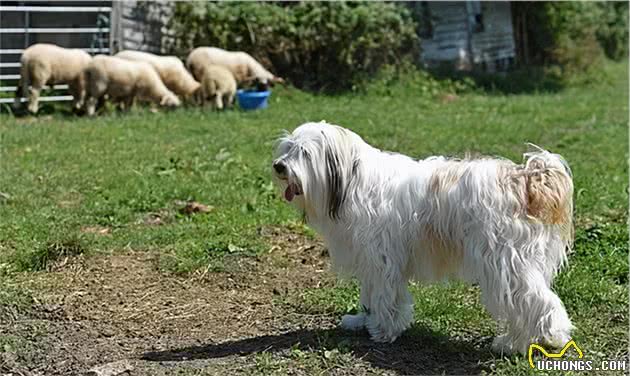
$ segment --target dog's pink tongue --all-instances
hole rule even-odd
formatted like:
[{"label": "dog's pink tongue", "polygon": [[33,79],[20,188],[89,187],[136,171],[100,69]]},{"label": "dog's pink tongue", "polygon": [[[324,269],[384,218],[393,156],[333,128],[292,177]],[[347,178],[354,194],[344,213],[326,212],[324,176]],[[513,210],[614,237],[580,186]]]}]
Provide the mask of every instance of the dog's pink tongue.
[{"label": "dog's pink tongue", "polygon": [[284,193],[285,197],[286,200],[290,202],[291,201],[292,201],[295,195],[294,184],[289,184],[286,189]]}]

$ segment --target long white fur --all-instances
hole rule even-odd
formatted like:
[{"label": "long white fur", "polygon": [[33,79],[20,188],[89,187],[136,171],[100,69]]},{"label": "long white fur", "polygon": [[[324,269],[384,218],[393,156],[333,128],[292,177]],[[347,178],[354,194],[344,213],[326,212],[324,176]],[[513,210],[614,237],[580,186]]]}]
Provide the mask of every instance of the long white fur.
[{"label": "long white fur", "polygon": [[[430,282],[448,279],[459,279],[480,285],[483,302],[494,318],[507,324],[507,333],[496,338],[493,344],[495,350],[504,353],[525,352],[531,342],[542,342],[552,346],[563,346],[569,339],[573,326],[560,299],[551,289],[552,279],[566,259],[566,251],[571,246],[572,184],[570,169],[562,157],[540,149],[525,156],[525,164],[519,165],[507,160],[494,158],[455,160],[437,156],[418,161],[403,155],[381,151],[364,142],[357,134],[341,127],[322,122],[304,124],[278,141],[274,166],[281,163],[287,170],[274,174],[276,183],[284,190],[300,187],[291,203],[303,213],[308,223],[325,238],[335,269],[343,274],[356,277],[361,285],[360,303],[365,310],[357,315],[347,315],[342,318],[341,327],[356,330],[367,328],[373,341],[392,342],[413,323],[412,300],[407,287],[409,280]],[[548,220],[550,210],[558,212],[560,220]],[[541,209],[533,210],[536,203],[549,204]]]}]

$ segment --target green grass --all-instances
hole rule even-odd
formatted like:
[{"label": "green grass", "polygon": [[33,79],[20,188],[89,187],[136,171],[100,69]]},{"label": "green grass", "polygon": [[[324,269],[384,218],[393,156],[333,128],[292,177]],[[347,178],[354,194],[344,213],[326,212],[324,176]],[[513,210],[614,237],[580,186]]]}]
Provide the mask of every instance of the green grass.
[{"label": "green grass", "polygon": [[[252,255],[269,247],[257,231],[260,226],[297,224],[301,218],[282,202],[270,182],[269,169],[274,138],[304,122],[326,120],[353,129],[372,145],[421,158],[432,154],[461,155],[468,152],[503,156],[519,161],[528,141],[563,155],[572,167],[575,184],[576,244],[568,266],[557,279],[556,287],[577,327],[575,338],[587,356],[599,359],[627,356],[628,288],[628,88],[627,63],[606,65],[606,81],[551,93],[504,95],[470,92],[449,103],[439,100],[439,90],[419,80],[373,84],[365,93],[323,97],[283,88],[275,89],[269,110],[247,113],[236,111],[217,113],[191,108],[156,114],[141,110],[89,119],[63,115],[37,120],[0,115],[0,278],[18,271],[45,269],[49,261],[66,255],[117,252],[128,248],[161,253],[165,271],[188,272],[211,264],[211,270],[221,270],[224,255]],[[475,288],[456,284],[448,286],[414,287],[416,306],[416,330],[429,330],[444,336],[469,338],[495,335],[495,325],[482,308]],[[312,312],[341,314],[352,308],[358,291],[352,284],[332,288],[308,290],[290,302],[296,308]],[[488,369],[500,375],[529,374],[525,359],[519,357],[494,361]],[[178,213],[176,200],[194,200],[215,207],[210,213],[189,216]],[[87,225],[111,228],[111,234],[103,236],[82,231]],[[152,213],[159,213],[165,224],[153,226],[142,223]],[[264,354],[255,360],[260,369],[277,369]]]}]

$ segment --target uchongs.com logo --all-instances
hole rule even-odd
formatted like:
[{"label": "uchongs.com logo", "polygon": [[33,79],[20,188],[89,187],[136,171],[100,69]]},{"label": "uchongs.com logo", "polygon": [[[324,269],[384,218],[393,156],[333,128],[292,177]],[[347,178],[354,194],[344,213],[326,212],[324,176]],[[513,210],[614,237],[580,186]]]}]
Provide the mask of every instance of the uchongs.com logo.
[{"label": "uchongs.com logo", "polygon": [[[584,359],[584,353],[574,340],[570,340],[558,353],[550,353],[539,344],[533,343],[529,346],[528,357],[530,367],[534,369],[548,371],[624,371],[628,369],[627,360],[603,360],[598,362]],[[577,354],[577,359],[562,359],[570,348],[573,348]],[[541,359],[533,360],[534,350],[538,350],[542,355]]]}]

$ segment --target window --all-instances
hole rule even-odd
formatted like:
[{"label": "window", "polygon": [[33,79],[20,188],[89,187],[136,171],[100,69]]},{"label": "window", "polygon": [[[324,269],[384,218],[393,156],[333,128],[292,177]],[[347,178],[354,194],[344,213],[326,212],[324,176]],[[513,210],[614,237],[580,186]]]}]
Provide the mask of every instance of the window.
[{"label": "window", "polygon": [[472,28],[472,32],[479,33],[484,31],[484,22],[481,3],[480,1],[472,1],[468,0],[468,9]]},{"label": "window", "polygon": [[415,10],[417,16],[416,18],[418,21],[418,34],[421,39],[432,39],[433,37],[434,28],[429,6],[429,2],[425,1],[421,1]]}]

